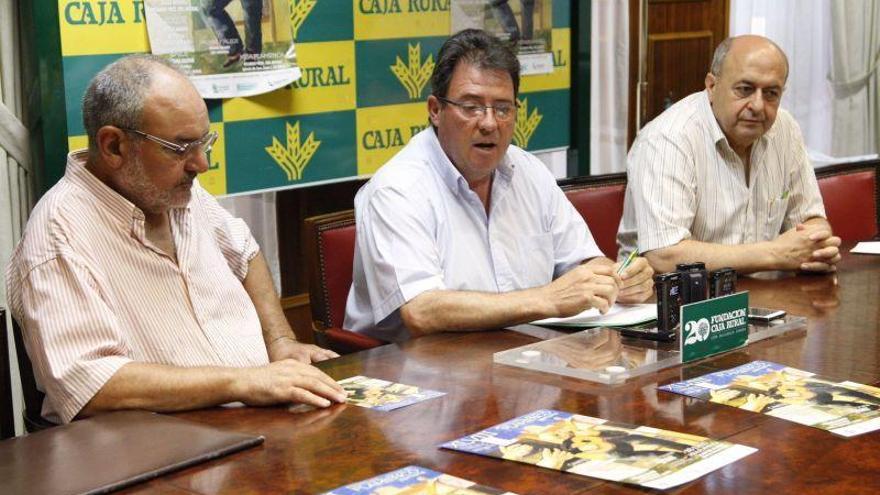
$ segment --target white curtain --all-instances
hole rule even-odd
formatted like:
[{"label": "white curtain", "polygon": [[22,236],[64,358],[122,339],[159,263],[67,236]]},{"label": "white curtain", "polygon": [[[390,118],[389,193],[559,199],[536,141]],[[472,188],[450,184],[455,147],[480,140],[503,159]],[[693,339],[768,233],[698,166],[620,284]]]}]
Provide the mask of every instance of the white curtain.
[{"label": "white curtain", "polygon": [[[23,104],[20,74],[18,10],[18,0],[0,0],[0,267],[4,271],[14,247],[19,240],[33,201],[32,191],[34,176],[31,172],[31,163],[28,145],[28,133],[21,121]],[[8,337],[8,348],[0,351],[9,353],[13,393],[13,405],[16,433],[23,433],[21,391],[13,337],[11,331],[11,320],[7,319]],[[0,306],[6,306],[6,296],[5,277],[0,277]]]},{"label": "white curtain", "polygon": [[730,10],[730,35],[755,34],[765,36],[779,45],[788,56],[790,71],[781,106],[790,112],[801,126],[807,148],[811,151],[833,156],[832,141],[832,112],[833,92],[827,77],[831,62],[831,25],[830,16],[832,0],[732,0]]},{"label": "white curtain", "polygon": [[833,108],[833,151],[835,155],[854,155],[877,152],[880,148],[880,64],[880,0],[847,0],[833,2],[830,15],[833,26],[833,47],[830,77],[835,98]]},{"label": "white curtain", "polygon": [[219,198],[218,202],[234,216],[243,219],[247,224],[258,243],[270,269],[275,284],[276,292],[280,293],[280,274],[276,214],[276,193],[271,192]]},{"label": "white curtain", "polygon": [[627,131],[629,58],[629,22],[628,3],[615,0],[593,0],[591,7],[591,63],[590,160],[590,174],[601,174],[625,171],[627,147],[626,138]]}]

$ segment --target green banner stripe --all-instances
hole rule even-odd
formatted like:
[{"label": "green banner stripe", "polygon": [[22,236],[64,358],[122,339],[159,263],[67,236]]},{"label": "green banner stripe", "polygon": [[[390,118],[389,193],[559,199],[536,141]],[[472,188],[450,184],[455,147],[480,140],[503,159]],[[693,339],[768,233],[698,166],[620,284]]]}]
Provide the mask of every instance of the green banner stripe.
[{"label": "green banner stripe", "polygon": [[[226,148],[226,163],[235,165],[227,168],[227,189],[229,193],[294,186],[298,184],[353,176],[357,175],[355,138],[356,134],[355,111],[351,110],[311,115],[226,123],[224,129]],[[277,151],[276,156],[283,156],[282,160],[276,161],[266,147],[274,147]],[[290,177],[300,169],[301,177]]]}]

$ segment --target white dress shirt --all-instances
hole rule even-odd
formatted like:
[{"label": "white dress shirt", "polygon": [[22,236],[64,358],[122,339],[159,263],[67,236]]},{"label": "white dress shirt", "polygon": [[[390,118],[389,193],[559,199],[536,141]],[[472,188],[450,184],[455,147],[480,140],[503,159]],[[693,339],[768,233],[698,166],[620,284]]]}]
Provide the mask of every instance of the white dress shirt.
[{"label": "white dress shirt", "polygon": [[559,188],[553,176],[536,157],[512,144],[495,172],[488,216],[481,201],[443,151],[433,129],[428,128],[417,135],[360,190],[355,199],[357,234],[353,280],[346,307],[345,328],[388,341],[401,341],[410,337],[399,316],[399,307],[427,290],[453,290],[501,293],[546,285],[584,260],[602,255],[584,221]]},{"label": "white dress shirt", "polygon": [[641,253],[674,245],[685,239],[729,245],[752,243],[774,239],[781,233],[810,218],[826,216],[812,166],[808,159],[799,127],[789,113],[780,108],[772,127],[752,145],[750,179],[746,184],[744,163],[730,146],[713,113],[707,94],[704,90],[684,98],[645,126],[639,133],[628,155],[627,166],[628,181],[623,217],[618,234],[621,259],[637,247]]}]

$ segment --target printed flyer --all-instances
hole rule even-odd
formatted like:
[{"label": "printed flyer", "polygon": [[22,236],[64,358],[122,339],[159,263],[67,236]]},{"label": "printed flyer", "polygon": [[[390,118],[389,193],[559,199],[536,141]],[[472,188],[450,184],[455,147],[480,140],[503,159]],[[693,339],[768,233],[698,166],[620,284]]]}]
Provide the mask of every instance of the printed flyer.
[{"label": "printed flyer", "polygon": [[359,482],[348,485],[323,494],[324,495],[489,495],[517,495],[512,492],[507,492],[479,485],[473,482],[417,466],[409,466]]},{"label": "printed flyer", "polygon": [[755,361],[738,367],[664,386],[659,389],[764,414],[832,432],[842,436],[849,437],[880,429],[880,388],[847,381],[836,382],[805,371],[766,361]]},{"label": "printed flyer", "polygon": [[429,399],[445,395],[445,393],[431,390],[420,389],[419,387],[407,385],[361,376],[355,376],[337,382],[348,392],[347,402],[357,406],[384,411],[389,411],[417,403]]},{"label": "printed flyer", "polygon": [[519,58],[522,75],[544,74],[551,73],[554,67],[552,53],[552,0],[452,0],[450,5],[451,9],[451,33],[470,28],[486,30],[499,38],[512,44]]},{"label": "printed flyer", "polygon": [[203,98],[226,98],[255,95],[268,92],[296,81],[302,75],[297,63],[291,24],[297,12],[292,12],[288,0],[146,0],[144,5],[151,52],[165,57],[189,76]]},{"label": "printed flyer", "polygon": [[443,444],[443,448],[510,460],[566,472],[657,489],[667,489],[693,480],[755,452],[754,448],[682,433],[641,426],[636,426],[610,422],[602,419],[553,410],[538,410],[531,413],[465,437]]}]

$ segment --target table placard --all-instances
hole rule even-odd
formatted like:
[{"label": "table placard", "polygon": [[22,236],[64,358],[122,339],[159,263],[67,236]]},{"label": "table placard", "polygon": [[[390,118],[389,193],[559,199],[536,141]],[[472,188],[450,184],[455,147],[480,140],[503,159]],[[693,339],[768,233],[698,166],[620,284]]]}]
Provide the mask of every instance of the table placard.
[{"label": "table placard", "polygon": [[682,306],[681,311],[682,333],[680,339],[681,359],[683,363],[697,360],[744,346],[747,342],[749,334],[748,315],[749,302],[748,291],[698,302]]}]

